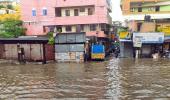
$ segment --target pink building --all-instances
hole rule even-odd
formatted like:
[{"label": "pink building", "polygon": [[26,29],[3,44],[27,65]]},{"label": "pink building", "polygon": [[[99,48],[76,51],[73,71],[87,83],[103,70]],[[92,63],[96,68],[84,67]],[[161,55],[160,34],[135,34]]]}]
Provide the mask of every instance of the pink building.
[{"label": "pink building", "polygon": [[62,33],[75,32],[79,31],[84,32],[86,32],[87,37],[88,36],[92,36],[105,37],[110,28],[109,27],[112,22],[112,20],[109,14],[111,11],[111,7],[110,0],[21,0],[22,18],[23,22],[24,20],[24,25],[27,29],[27,35],[44,35],[48,33],[46,32],[53,31],[61,31]]}]

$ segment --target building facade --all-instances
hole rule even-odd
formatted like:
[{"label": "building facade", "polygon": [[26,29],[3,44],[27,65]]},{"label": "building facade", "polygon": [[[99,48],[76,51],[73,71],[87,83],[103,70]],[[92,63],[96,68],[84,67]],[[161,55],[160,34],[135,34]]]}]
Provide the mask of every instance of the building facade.
[{"label": "building facade", "polygon": [[[164,16],[165,14],[169,14],[170,12],[170,1],[168,0],[121,0],[121,4],[123,15],[127,17],[129,16],[130,18],[130,15],[138,15],[138,18],[135,19],[141,19],[141,17],[139,16],[149,14],[153,16],[153,18],[165,18],[163,17],[167,18],[169,16]],[[161,14],[163,15],[160,15]]]},{"label": "building facade", "polygon": [[0,15],[9,14],[14,14],[19,12],[15,10],[18,9],[16,7],[20,5],[18,5],[19,1],[17,0],[0,0],[0,4],[1,6],[0,11]]},{"label": "building facade", "polygon": [[27,29],[27,35],[44,35],[51,31],[64,33],[75,32],[86,32],[87,37],[88,36],[92,36],[105,37],[108,31],[109,31],[109,27],[112,22],[112,20],[109,14],[111,11],[111,7],[110,0],[22,0],[20,1],[21,5],[21,12],[22,20],[24,21],[24,25]]},{"label": "building facade", "polygon": [[0,0],[0,5],[7,6],[8,5],[12,5],[13,4],[13,0]]},{"label": "building facade", "polygon": [[155,31],[161,31],[165,32],[165,35],[170,35],[170,1],[168,0],[122,0],[121,2],[121,6],[124,18],[132,22],[130,24],[133,29],[133,31],[138,31],[141,23],[144,19],[145,15],[149,15],[151,16],[151,20],[155,22],[156,23],[156,27]]},{"label": "building facade", "polygon": [[[127,25],[129,33],[131,33],[133,34],[131,38],[131,39],[133,42],[134,51],[133,51],[137,58],[139,53],[141,56],[142,57],[151,57],[153,53],[163,52],[167,49],[170,50],[170,45],[166,45],[165,46],[164,41],[170,37],[170,1],[168,0],[121,0],[121,6],[123,14],[123,16],[126,20],[128,24]],[[148,36],[146,36],[149,41],[153,40],[158,42],[157,43],[153,42],[149,42],[145,43],[142,41],[142,43],[141,47],[136,47],[134,44],[139,42],[134,40],[136,40],[139,39],[134,36],[137,35],[141,34],[141,37],[145,37],[146,34]],[[160,35],[164,38],[159,37],[159,35],[159,34],[163,34],[164,35]],[[157,40],[158,39],[153,36],[156,36],[160,38]],[[160,32],[161,32],[163,33],[159,33]]]}]

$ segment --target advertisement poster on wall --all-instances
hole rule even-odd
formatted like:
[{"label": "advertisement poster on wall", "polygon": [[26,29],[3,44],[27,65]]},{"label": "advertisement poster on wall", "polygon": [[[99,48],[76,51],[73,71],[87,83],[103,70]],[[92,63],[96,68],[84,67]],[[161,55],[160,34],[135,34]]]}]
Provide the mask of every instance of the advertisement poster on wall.
[{"label": "advertisement poster on wall", "polygon": [[156,32],[152,33],[133,33],[133,42],[137,41],[141,41],[143,45],[143,42],[145,44],[150,43],[148,44],[157,43],[163,43],[164,41],[164,33]]}]

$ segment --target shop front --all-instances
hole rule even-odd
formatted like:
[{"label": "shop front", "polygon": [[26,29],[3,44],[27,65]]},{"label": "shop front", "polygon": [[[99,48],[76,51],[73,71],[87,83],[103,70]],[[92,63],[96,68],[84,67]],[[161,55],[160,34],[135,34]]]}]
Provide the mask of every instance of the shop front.
[{"label": "shop front", "polygon": [[133,33],[133,45],[136,58],[148,58],[153,57],[154,54],[159,54],[159,56],[161,56],[163,52],[164,35],[164,33],[154,32],[153,32],[151,33]]}]

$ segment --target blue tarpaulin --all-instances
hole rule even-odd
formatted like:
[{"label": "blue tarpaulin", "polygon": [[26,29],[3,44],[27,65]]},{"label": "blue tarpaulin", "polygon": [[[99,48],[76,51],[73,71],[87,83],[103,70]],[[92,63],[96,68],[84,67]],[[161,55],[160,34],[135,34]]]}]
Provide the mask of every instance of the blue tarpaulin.
[{"label": "blue tarpaulin", "polygon": [[93,45],[92,48],[92,53],[104,53],[105,49],[104,51],[104,46],[102,45]]}]

